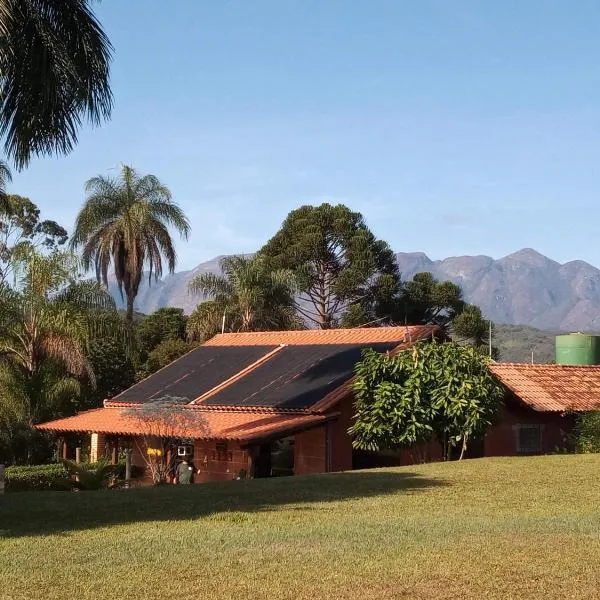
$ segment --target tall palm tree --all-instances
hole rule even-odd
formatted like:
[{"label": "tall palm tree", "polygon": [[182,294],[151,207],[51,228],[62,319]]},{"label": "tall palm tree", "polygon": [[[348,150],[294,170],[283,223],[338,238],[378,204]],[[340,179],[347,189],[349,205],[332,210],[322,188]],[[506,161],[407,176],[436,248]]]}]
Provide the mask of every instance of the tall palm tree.
[{"label": "tall palm tree", "polygon": [[0,0],[0,133],[5,139],[5,151],[20,169],[25,166],[33,155],[68,153],[77,141],[77,132],[84,118],[96,124],[110,116],[113,102],[109,84],[109,63],[111,59],[112,47],[90,7],[91,0]]},{"label": "tall palm tree", "polygon": [[189,336],[195,339],[205,339],[220,331],[224,322],[226,331],[257,331],[295,329],[301,327],[301,323],[294,310],[294,300],[295,282],[292,273],[286,270],[270,270],[262,256],[258,255],[254,257],[236,256],[223,258],[220,264],[223,275],[208,273],[199,275],[188,284],[191,293],[202,293],[211,299],[199,304],[188,320],[187,328]]},{"label": "tall palm tree", "polygon": [[14,288],[4,287],[0,289],[0,418],[5,422],[18,421],[31,425],[53,415],[62,401],[78,396],[80,380],[86,380],[94,384],[94,375],[86,358],[86,349],[93,332],[95,314],[114,305],[113,298],[95,282],[82,282],[77,280],[78,262],[70,253],[57,252],[44,256],[29,248],[17,260],[18,287]]},{"label": "tall palm tree", "polygon": [[132,167],[123,166],[119,179],[102,176],[93,177],[86,183],[87,200],[77,217],[71,243],[72,248],[82,247],[83,266],[87,269],[95,266],[97,280],[108,286],[108,272],[112,262],[116,280],[122,296],[124,291],[127,301],[127,321],[130,326],[133,322],[133,308],[145,266],[148,270],[148,281],[161,278],[163,270],[163,255],[167,262],[169,272],[173,274],[176,264],[176,253],[169,230],[171,226],[187,240],[190,230],[189,221],[179,206],[172,201],[170,191],[153,175],[138,175]]}]

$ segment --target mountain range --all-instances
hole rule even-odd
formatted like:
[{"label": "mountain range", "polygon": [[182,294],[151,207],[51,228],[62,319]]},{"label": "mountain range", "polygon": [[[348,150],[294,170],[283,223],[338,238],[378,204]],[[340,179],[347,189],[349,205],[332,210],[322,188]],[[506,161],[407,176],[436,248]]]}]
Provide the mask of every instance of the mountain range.
[{"label": "mountain range", "polygon": [[[428,271],[441,280],[450,280],[461,286],[466,300],[480,306],[485,316],[500,324],[528,325],[539,329],[569,331],[600,331],[600,270],[585,262],[577,260],[561,264],[532,249],[523,249],[499,259],[494,259],[488,256],[461,256],[432,261],[425,253],[397,253],[397,261],[404,280],[410,279],[417,272]],[[136,302],[136,310],[147,314],[161,307],[169,306],[180,307],[187,313],[191,312],[202,298],[190,295],[187,290],[188,281],[199,274],[207,272],[219,273],[220,256],[192,269],[167,276],[149,286],[147,280],[141,286]],[[118,303],[123,305],[115,285],[110,288]]]}]

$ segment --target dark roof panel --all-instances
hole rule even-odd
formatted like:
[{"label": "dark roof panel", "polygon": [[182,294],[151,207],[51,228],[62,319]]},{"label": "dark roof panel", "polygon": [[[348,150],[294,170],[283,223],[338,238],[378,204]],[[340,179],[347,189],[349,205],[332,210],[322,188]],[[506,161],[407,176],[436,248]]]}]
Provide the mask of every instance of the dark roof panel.
[{"label": "dark roof panel", "polygon": [[276,346],[218,347],[200,346],[154,374],[136,384],[111,400],[111,402],[128,402],[132,403],[145,402],[166,396],[187,398],[192,401],[241,371],[277,347]]},{"label": "dark roof panel", "polygon": [[361,360],[363,349],[372,348],[380,352],[390,350],[398,345],[397,341],[389,343],[289,346],[274,354],[270,359],[201,403],[205,405],[248,406],[266,406],[276,408],[305,408],[314,404],[353,376],[356,363]]}]

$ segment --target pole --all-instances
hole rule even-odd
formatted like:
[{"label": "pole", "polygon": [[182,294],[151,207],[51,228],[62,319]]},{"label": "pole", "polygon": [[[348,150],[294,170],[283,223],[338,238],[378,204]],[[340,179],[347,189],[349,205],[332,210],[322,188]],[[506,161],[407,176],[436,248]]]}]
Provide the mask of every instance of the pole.
[{"label": "pole", "polygon": [[221,334],[224,334],[225,330],[226,318],[226,312],[224,312],[222,320],[222,323]]},{"label": "pole", "polygon": [[493,321],[489,320],[489,357],[492,358],[493,351],[492,348],[492,322]]},{"label": "pole", "polygon": [[3,494],[5,490],[5,466],[4,464],[0,464],[0,494]]},{"label": "pole", "polygon": [[129,482],[131,478],[131,453],[132,453],[131,449],[127,449],[125,455],[125,482],[126,487],[129,487]]}]

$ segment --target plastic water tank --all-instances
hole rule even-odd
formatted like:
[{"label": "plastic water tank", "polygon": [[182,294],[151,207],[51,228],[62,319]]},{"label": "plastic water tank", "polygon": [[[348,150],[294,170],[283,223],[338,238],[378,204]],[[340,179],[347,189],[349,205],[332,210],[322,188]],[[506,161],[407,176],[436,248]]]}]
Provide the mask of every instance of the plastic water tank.
[{"label": "plastic water tank", "polygon": [[590,335],[578,333],[556,336],[556,363],[566,365],[596,365],[600,364],[600,336]]}]

